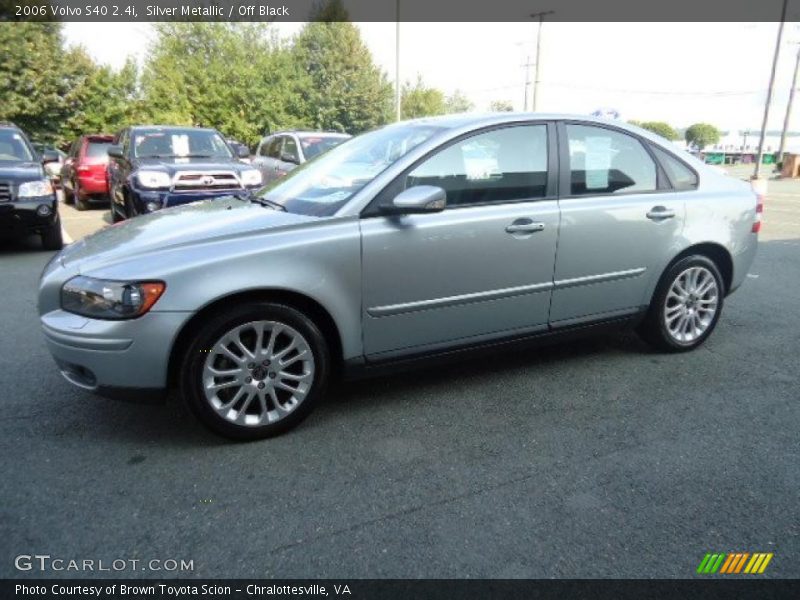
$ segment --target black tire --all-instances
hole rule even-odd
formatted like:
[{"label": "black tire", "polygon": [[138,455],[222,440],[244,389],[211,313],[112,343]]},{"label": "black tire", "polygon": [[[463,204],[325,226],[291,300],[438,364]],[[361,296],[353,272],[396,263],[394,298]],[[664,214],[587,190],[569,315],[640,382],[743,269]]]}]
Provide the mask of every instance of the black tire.
[{"label": "black tire", "polygon": [[[255,440],[279,435],[295,427],[310,414],[316,404],[324,395],[331,374],[331,357],[326,341],[317,325],[303,313],[289,306],[267,302],[247,302],[224,310],[212,315],[194,331],[183,359],[179,382],[182,396],[192,412],[204,425],[217,434],[235,440]],[[285,417],[271,423],[252,425],[240,425],[220,415],[211,405],[203,390],[203,371],[212,348],[226,334],[236,327],[255,321],[272,321],[288,326],[300,334],[311,350],[314,366],[312,383],[304,398]]]},{"label": "black tire", "polygon": [[74,187],[74,201],[76,210],[81,211],[86,211],[89,207],[88,202],[80,195],[79,185],[76,180]]},{"label": "black tire", "polygon": [[65,184],[62,183],[63,196],[64,200],[64,204],[68,205],[72,204],[74,200],[74,196],[72,192],[68,188]]},{"label": "black tire", "polygon": [[110,188],[109,193],[109,205],[110,215],[112,223],[118,223],[122,221],[124,217],[118,213],[118,208],[117,204],[114,199],[114,190]]},{"label": "black tire", "polygon": [[63,247],[63,240],[60,219],[56,219],[53,225],[41,234],[42,245],[45,250],[61,250]]},{"label": "black tire", "polygon": [[[662,276],[657,287],[647,314],[644,320],[638,328],[639,335],[647,342],[659,350],[667,352],[683,352],[692,350],[698,347],[711,335],[717,324],[724,305],[725,288],[723,279],[717,266],[712,260],[703,255],[692,255],[681,259],[669,267]],[[702,334],[690,341],[679,341],[670,332],[667,326],[665,315],[667,308],[667,295],[678,277],[692,267],[702,267],[712,274],[716,283],[717,295],[716,311]]]}]

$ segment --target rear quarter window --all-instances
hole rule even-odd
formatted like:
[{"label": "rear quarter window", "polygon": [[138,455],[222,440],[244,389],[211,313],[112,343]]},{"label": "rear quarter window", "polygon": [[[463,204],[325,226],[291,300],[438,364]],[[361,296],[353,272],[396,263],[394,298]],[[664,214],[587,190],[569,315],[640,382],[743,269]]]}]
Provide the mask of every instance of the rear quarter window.
[{"label": "rear quarter window", "polygon": [[695,172],[679,159],[668,152],[656,146],[651,146],[654,153],[664,169],[674,189],[679,190],[689,190],[696,189],[698,185],[698,178]]}]

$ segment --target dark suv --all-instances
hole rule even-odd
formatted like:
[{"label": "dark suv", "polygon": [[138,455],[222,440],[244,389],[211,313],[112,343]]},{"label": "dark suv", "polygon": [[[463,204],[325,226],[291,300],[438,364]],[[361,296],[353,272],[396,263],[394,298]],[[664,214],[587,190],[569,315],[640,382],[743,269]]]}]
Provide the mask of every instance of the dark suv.
[{"label": "dark suv", "polygon": [[108,185],[111,202],[111,217],[114,222],[167,207],[249,191],[263,186],[260,172],[239,160],[246,150],[233,151],[220,133],[214,129],[164,126],[135,126],[123,130],[116,136],[115,144],[109,147]]},{"label": "dark suv", "polygon": [[45,250],[59,250],[63,245],[61,227],[58,211],[57,197],[49,177],[44,171],[43,164],[58,161],[58,154],[49,150],[39,156],[22,130],[10,123],[0,123],[0,239],[22,237],[31,234],[40,234]]}]

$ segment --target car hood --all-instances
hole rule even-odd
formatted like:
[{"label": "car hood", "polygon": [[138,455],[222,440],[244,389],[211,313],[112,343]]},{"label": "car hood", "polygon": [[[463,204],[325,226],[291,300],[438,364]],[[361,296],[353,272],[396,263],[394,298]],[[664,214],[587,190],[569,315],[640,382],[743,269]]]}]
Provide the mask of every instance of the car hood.
[{"label": "car hood", "polygon": [[60,257],[61,264],[65,266],[75,265],[79,272],[84,273],[94,268],[111,265],[116,262],[172,249],[227,239],[271,229],[281,228],[317,220],[317,218],[284,212],[245,200],[229,197],[197,202],[160,211],[128,220],[107,227],[65,248]]},{"label": "car hood", "polygon": [[18,183],[40,179],[44,177],[42,166],[36,162],[10,162],[0,161],[0,180],[7,181],[13,181]]},{"label": "car hood", "polygon": [[184,171],[193,171],[210,172],[223,170],[238,172],[252,168],[236,159],[181,158],[177,157],[172,158],[145,158],[137,159],[136,166],[139,169],[156,170],[166,171],[169,175]]}]

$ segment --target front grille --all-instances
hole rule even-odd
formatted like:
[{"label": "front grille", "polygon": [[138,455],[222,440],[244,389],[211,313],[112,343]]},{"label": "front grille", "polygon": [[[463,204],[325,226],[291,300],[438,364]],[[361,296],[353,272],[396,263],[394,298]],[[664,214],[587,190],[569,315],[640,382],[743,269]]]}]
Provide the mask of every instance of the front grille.
[{"label": "front grille", "polygon": [[11,183],[0,182],[0,203],[12,201]]},{"label": "front grille", "polygon": [[236,190],[241,189],[241,185],[235,174],[231,172],[207,172],[202,173],[182,173],[177,175],[174,181],[173,191],[178,192],[219,191]]}]

